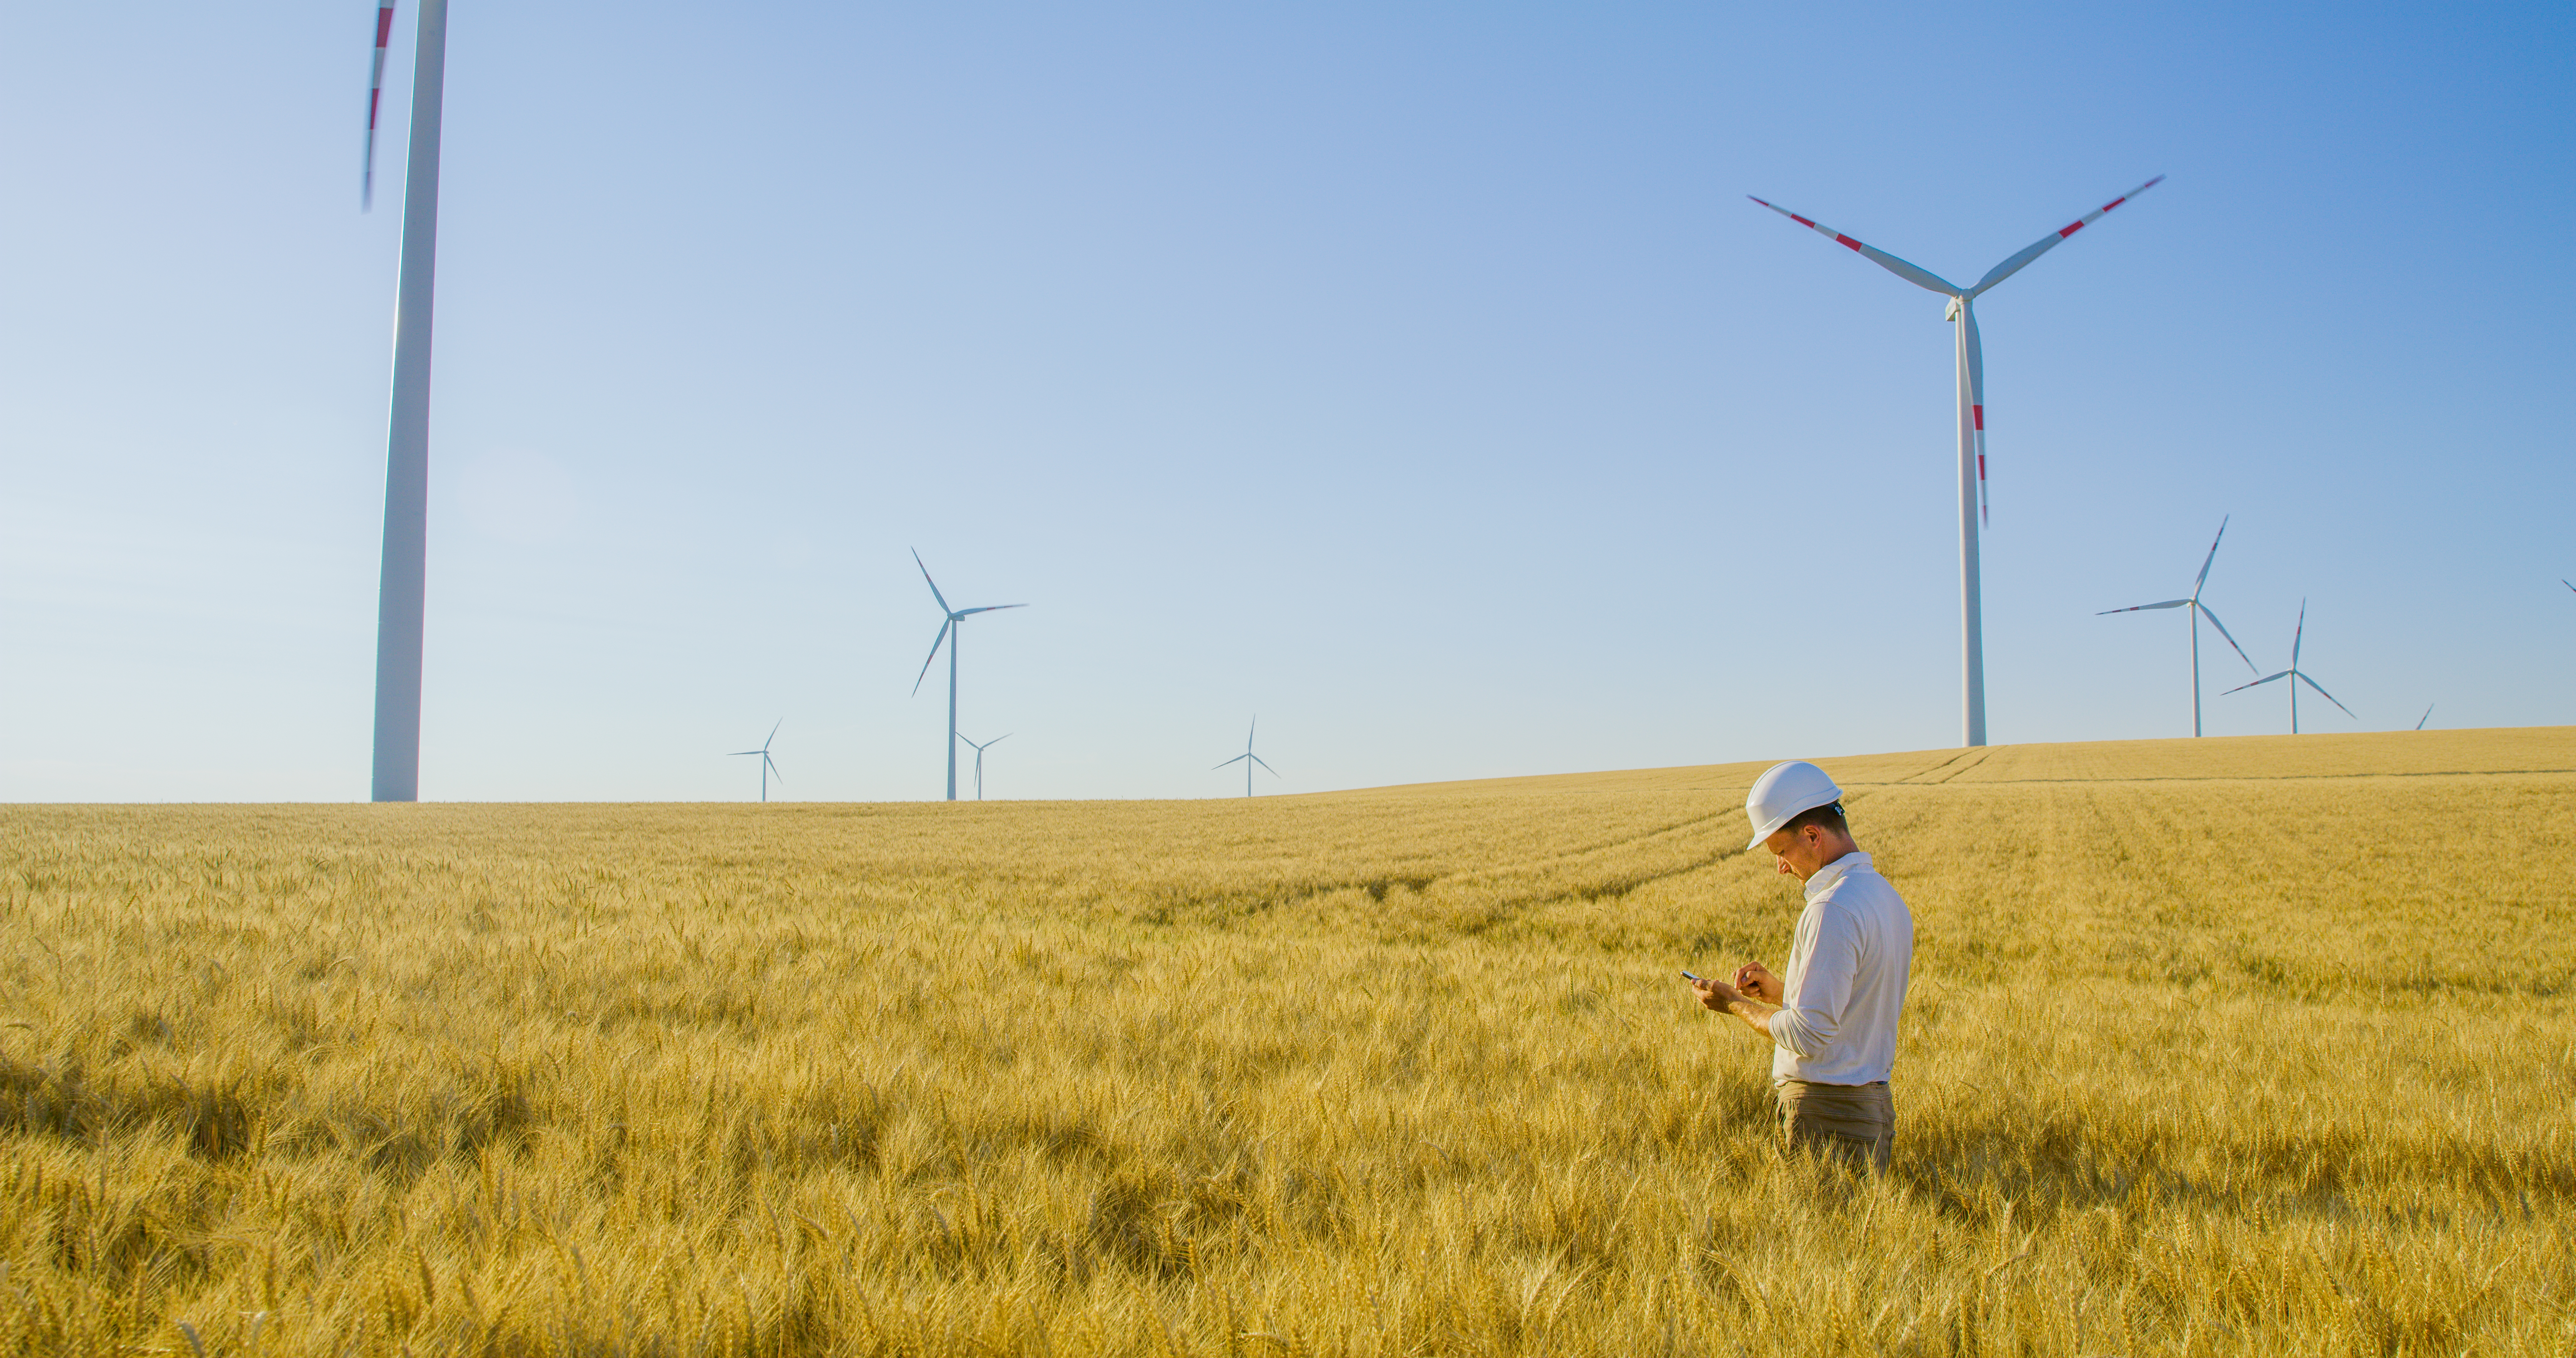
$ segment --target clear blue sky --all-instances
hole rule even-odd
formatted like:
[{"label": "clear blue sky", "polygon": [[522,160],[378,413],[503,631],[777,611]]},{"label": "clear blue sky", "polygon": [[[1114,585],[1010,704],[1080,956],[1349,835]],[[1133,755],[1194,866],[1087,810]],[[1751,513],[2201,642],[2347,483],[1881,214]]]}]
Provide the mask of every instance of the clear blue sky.
[{"label": "clear blue sky", "polygon": [[[2569,217],[2576,170],[2576,9],[2490,6],[870,5],[453,1],[437,343],[423,796],[442,799],[740,799],[771,722],[790,798],[937,796],[945,713],[933,682],[907,694],[938,623],[909,547],[958,602],[1032,605],[968,624],[963,707],[997,797],[1225,795],[1252,714],[1279,790],[1948,745],[1958,731],[1950,332],[1935,298],[1745,201],[1755,192],[1958,279],[2157,172],[2172,178],[1983,300],[1994,482],[1986,580],[1992,736],[2004,743],[2187,733],[2183,617],[2093,613],[2184,593],[2221,515],[2235,516],[2207,595],[2268,672],[2309,600],[2307,666],[2362,718],[2303,703],[2311,729],[2540,724],[2576,722]],[[366,793],[391,310],[413,5],[400,11],[377,210],[356,203],[370,2],[14,4],[0,26],[0,799],[361,799]],[[2281,686],[2218,699],[2244,666],[2205,650],[2214,733],[2283,730]]]}]

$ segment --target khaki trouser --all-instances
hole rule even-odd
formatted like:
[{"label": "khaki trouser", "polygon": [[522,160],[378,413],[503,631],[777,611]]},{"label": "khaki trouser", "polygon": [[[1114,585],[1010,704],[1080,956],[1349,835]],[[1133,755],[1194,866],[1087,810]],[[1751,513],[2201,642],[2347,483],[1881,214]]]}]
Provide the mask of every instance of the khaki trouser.
[{"label": "khaki trouser", "polygon": [[1894,1107],[1889,1085],[1885,1081],[1858,1086],[1815,1083],[1789,1079],[1775,1087],[1784,1142],[1791,1150],[1818,1154],[1854,1166],[1884,1173],[1891,1164],[1894,1139]]}]

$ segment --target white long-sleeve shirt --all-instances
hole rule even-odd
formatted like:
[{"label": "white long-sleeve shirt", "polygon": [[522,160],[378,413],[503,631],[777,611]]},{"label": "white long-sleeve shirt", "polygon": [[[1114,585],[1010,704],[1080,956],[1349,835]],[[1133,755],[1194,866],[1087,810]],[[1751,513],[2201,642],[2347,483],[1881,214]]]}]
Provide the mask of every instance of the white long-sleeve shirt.
[{"label": "white long-sleeve shirt", "polygon": [[1892,1070],[1898,1023],[1910,974],[1914,930],[1909,909],[1864,853],[1852,852],[1826,865],[1804,884],[1807,903],[1798,919],[1784,981],[1784,1006],[1768,1020],[1775,1047],[1772,1071],[1775,1083],[1789,1079],[1828,1084],[1861,1085],[1887,1080]]}]

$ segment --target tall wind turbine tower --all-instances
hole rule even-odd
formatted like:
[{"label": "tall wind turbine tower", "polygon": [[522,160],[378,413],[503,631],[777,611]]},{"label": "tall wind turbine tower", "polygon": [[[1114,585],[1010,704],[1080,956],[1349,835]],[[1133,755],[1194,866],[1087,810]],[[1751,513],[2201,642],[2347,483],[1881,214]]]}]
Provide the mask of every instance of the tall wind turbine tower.
[{"label": "tall wind turbine tower", "polygon": [[2002,261],[1974,285],[1962,288],[1914,265],[1765,200],[1751,200],[1867,258],[1905,280],[1949,298],[1944,318],[1958,324],[1956,339],[1963,690],[1963,745],[1973,747],[1987,744],[1983,665],[1979,537],[1986,506],[1985,429],[1981,343],[1973,313],[1973,300],[2100,217],[2164,180],[2161,174]]},{"label": "tall wind turbine tower", "polygon": [[985,752],[990,746],[1008,738],[1010,732],[983,742],[975,742],[970,738],[958,737],[976,751],[973,767],[973,778],[976,800],[980,801],[984,799],[982,776]]},{"label": "tall wind turbine tower", "polygon": [[946,800],[957,801],[957,748],[959,737],[957,726],[958,648],[964,618],[979,613],[1027,606],[1019,604],[952,609],[947,603],[915,550],[912,554],[944,615],[943,624],[916,680],[915,695],[944,642],[952,661],[949,685]]},{"label": "tall wind turbine tower", "polygon": [[2181,607],[2190,610],[2192,694],[2194,733],[2196,738],[2203,734],[2198,623],[2205,617],[2247,664],[2249,673],[2258,672],[2217,616],[2200,598],[2228,521],[2224,516],[2222,523],[2196,579],[2193,593],[2186,598],[2100,612],[2097,616],[2134,611],[2151,611]]},{"label": "tall wind turbine tower", "polygon": [[1248,727],[1246,751],[1212,768],[1220,770],[1236,763],[1243,763],[1246,775],[1246,798],[1253,796],[1253,785],[1252,772],[1255,765],[1278,776],[1275,770],[1253,752],[1254,735],[1257,731],[1257,715]]},{"label": "tall wind turbine tower", "polygon": [[765,804],[767,784],[772,775],[777,774],[783,783],[783,774],[778,774],[770,749],[778,730],[783,724],[783,718],[773,726],[773,730],[765,740],[763,746],[756,749],[729,753],[728,757],[755,756],[760,760],[760,801]]},{"label": "tall wind turbine tower", "polygon": [[[446,0],[421,0],[417,31],[396,309],[385,516],[381,567],[372,785],[373,801],[417,801],[424,627],[428,430]],[[371,205],[375,138],[386,52],[394,15],[394,0],[378,0],[361,207]]]},{"label": "tall wind turbine tower", "polygon": [[2287,685],[2290,698],[2290,716],[2291,734],[2298,735],[2297,685],[2302,682],[2357,721],[2357,715],[2317,684],[2299,665],[2304,629],[2305,602],[2303,598],[2289,668],[2226,691],[2232,693],[2286,678],[2292,681]]}]

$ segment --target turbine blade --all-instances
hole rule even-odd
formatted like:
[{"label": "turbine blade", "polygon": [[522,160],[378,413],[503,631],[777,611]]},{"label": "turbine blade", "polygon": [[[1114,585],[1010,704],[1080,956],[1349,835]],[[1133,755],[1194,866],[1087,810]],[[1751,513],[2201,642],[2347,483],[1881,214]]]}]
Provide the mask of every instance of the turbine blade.
[{"label": "turbine blade", "polygon": [[773,730],[765,740],[762,748],[764,752],[769,748],[779,728],[783,726],[783,716],[778,722],[774,723]]},{"label": "turbine blade", "polygon": [[998,743],[1003,740],[1008,739],[1011,733],[1006,733],[1002,736],[996,737],[991,741],[986,742],[987,745]]},{"label": "turbine blade", "polygon": [[1965,334],[1971,407],[1976,478],[1981,525],[1988,521],[1985,409],[1982,382],[1982,346],[1971,303],[1963,299],[1960,304],[1961,322],[1966,328]]},{"label": "turbine blade", "polygon": [[2227,630],[2214,612],[2206,604],[2194,604],[2197,613],[2208,618],[2245,662],[2248,666],[2250,672],[2257,672],[2257,668],[2252,663],[2250,658]]},{"label": "turbine blade", "polygon": [[955,611],[951,618],[960,618],[984,612],[1027,607],[1026,603],[994,606],[984,606]]},{"label": "turbine blade", "polygon": [[1268,765],[1256,755],[1249,757],[1264,770],[1272,772],[1276,776],[1280,776],[1275,769]]},{"label": "turbine blade", "polygon": [[1247,753],[1229,759],[1212,768],[1212,771],[1224,768],[1252,757]]},{"label": "turbine blade", "polygon": [[1767,201],[1748,195],[1751,200],[1868,258],[1900,277],[1921,287],[1948,296],[1960,296],[1960,289],[1926,270]]},{"label": "turbine blade", "polygon": [[918,690],[941,646],[946,640],[954,622],[953,618],[943,619],[943,624],[926,659],[921,671],[917,676],[913,694],[917,696]]},{"label": "turbine blade", "polygon": [[1973,421],[1973,433],[1976,437],[1976,522],[1985,523],[1990,520],[1986,508],[1986,341],[1976,336],[1976,305],[1961,298],[1958,307],[1958,322],[1968,328],[1968,413]]},{"label": "turbine blade", "polygon": [[750,755],[760,755],[765,752],[761,750],[748,750],[744,751],[729,752],[727,757],[734,757]]},{"label": "turbine blade", "polygon": [[911,549],[917,564],[943,612],[953,618],[954,612],[946,603],[942,595],[918,555],[917,549]]},{"label": "turbine blade", "polygon": [[1257,714],[1248,726],[1247,737],[1247,754],[1252,750],[1257,729]]},{"label": "turbine blade", "polygon": [[2282,678],[2293,672],[2284,670],[2224,691],[2221,696],[2238,691],[2262,685]]},{"label": "turbine blade", "polygon": [[2424,729],[2425,724],[2429,719],[2430,712],[2434,709],[2435,704],[2428,704],[2428,707],[2414,729],[2420,731]]},{"label": "turbine blade", "polygon": [[2162,182],[2165,176],[2161,174],[2029,246],[1997,265],[1965,295],[1972,298],[1998,284],[2106,213]]},{"label": "turbine blade", "polygon": [[764,763],[769,773],[783,783],[783,774],[775,764],[774,760],[764,753]]},{"label": "turbine blade", "polygon": [[2188,598],[2117,609],[2100,611],[2096,616],[2105,616],[2121,612],[2162,610],[2190,605],[2193,601]]},{"label": "turbine blade", "polygon": [[382,81],[396,0],[379,0],[373,52],[362,177],[362,211],[371,207],[373,165],[380,106]]},{"label": "turbine blade", "polygon": [[2303,598],[2297,629],[2294,633],[2294,642],[2291,668],[2295,670],[2299,660],[2303,641],[2305,600]]},{"label": "turbine blade", "polygon": [[2357,720],[2357,715],[2326,691],[2303,672],[2295,672],[2296,681],[2305,683],[2321,696],[2325,696],[2338,707]]},{"label": "turbine blade", "polygon": [[2213,563],[2215,553],[2223,536],[2228,520],[2231,516],[2223,517],[2221,527],[2213,541],[2199,574],[2196,578],[2193,599],[2197,599]]}]

